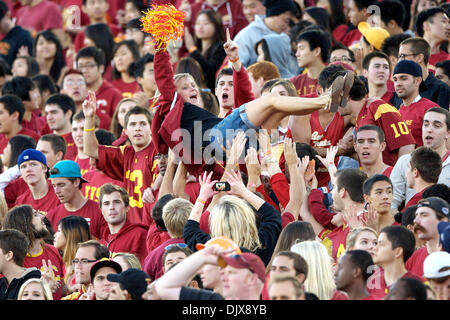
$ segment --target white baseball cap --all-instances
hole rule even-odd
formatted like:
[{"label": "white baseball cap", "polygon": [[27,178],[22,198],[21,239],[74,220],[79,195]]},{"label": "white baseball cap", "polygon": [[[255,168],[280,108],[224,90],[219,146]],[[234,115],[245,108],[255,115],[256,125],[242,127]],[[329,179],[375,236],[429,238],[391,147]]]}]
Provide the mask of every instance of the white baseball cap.
[{"label": "white baseball cap", "polygon": [[427,257],[424,261],[423,267],[424,273],[424,277],[428,279],[442,278],[450,275],[450,253],[443,251],[438,252],[434,252],[427,256]]}]

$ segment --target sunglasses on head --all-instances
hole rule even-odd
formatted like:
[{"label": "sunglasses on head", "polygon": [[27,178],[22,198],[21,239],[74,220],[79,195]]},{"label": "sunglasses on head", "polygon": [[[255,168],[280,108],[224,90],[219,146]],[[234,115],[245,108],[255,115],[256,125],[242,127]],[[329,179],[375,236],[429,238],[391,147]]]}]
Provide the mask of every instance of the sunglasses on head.
[{"label": "sunglasses on head", "polygon": [[188,247],[187,244],[183,243],[177,243],[175,244],[171,244],[167,246],[166,246],[164,250],[166,251],[169,250],[174,247],[182,248],[186,248]]}]

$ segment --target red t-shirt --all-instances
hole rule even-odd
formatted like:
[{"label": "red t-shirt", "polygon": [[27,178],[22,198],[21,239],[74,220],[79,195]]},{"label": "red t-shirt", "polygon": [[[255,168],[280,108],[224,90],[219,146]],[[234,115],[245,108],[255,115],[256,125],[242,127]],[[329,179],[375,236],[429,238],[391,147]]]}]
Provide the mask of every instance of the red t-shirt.
[{"label": "red t-shirt", "polygon": [[32,34],[34,37],[36,32],[49,29],[63,29],[63,21],[61,11],[59,7],[54,3],[50,1],[45,0],[34,6],[24,6],[17,11],[16,18],[16,24],[33,31]]},{"label": "red t-shirt", "polygon": [[132,146],[122,146],[118,147],[108,146],[99,146],[98,153],[97,168],[113,179],[123,181],[125,189],[128,191],[130,199],[130,208],[128,214],[128,218],[131,222],[149,225],[152,220],[151,216],[143,216],[143,210],[144,204],[142,200],[142,196],[145,189],[152,186],[153,182],[156,177],[157,167],[157,160],[154,159],[156,152],[152,142],[148,147],[136,153]]},{"label": "red t-shirt", "polygon": [[100,238],[102,233],[105,228],[108,228],[106,221],[104,219],[101,211],[98,204],[94,201],[88,199],[84,206],[79,209],[75,211],[67,211],[63,203],[57,207],[49,211],[46,217],[51,223],[54,230],[57,230],[58,222],[64,217],[73,215],[80,216],[85,218],[89,224],[91,233],[95,238]]},{"label": "red t-shirt", "polygon": [[22,123],[22,127],[26,129],[30,130],[34,132],[38,135],[40,136],[46,134],[46,128],[47,124],[46,117],[42,116],[39,116],[34,113],[32,113],[32,117],[31,117],[30,121],[24,120],[23,118]]},{"label": "red t-shirt", "polygon": [[10,182],[4,190],[4,194],[6,202],[7,202],[8,208],[13,208],[18,197],[28,191],[29,191],[28,185],[26,183],[21,177],[18,178]]},{"label": "red t-shirt", "polygon": [[433,107],[439,107],[439,105],[432,101],[428,99],[421,97],[418,101],[414,102],[408,106],[402,105],[399,110],[399,111],[402,116],[402,118],[407,125],[411,133],[415,140],[417,147],[423,146],[422,131],[422,127],[423,119],[425,112],[429,109]]},{"label": "red t-shirt", "polygon": [[[379,299],[383,299],[388,293],[391,286],[387,286],[384,275],[384,270],[381,268],[377,268],[374,273],[367,281],[367,287],[369,294]],[[423,281],[423,279],[415,274],[408,271],[400,278],[414,278],[420,281]]]},{"label": "red t-shirt", "polygon": [[313,79],[309,77],[308,77],[307,73],[305,73],[292,77],[290,80],[294,85],[297,90],[298,95],[300,96],[304,96],[312,94],[316,94],[316,92],[319,86],[318,81],[318,79]]},{"label": "red t-shirt", "polygon": [[98,203],[99,192],[100,194],[100,189],[104,184],[109,183],[122,187],[124,186],[123,182],[111,178],[106,175],[102,172],[95,169],[89,169],[83,176],[88,182],[82,184],[82,192],[85,197]]},{"label": "red t-shirt", "polygon": [[429,254],[427,250],[426,246],[424,246],[420,248],[415,250],[415,251],[410,258],[406,261],[405,266],[408,271],[418,275],[419,276],[423,277],[424,272],[423,271],[423,265],[424,261]]},{"label": "red t-shirt", "polygon": [[391,167],[390,165],[389,167],[385,169],[385,170],[382,174],[389,178],[390,178],[390,175],[393,169],[392,165]]},{"label": "red t-shirt", "polygon": [[110,251],[115,253],[120,252],[127,252],[136,255],[142,265],[147,255],[147,249],[145,241],[146,235],[147,237],[148,227],[144,225],[132,223],[127,219],[127,220],[120,230],[116,234],[111,234],[109,228],[104,229],[100,242],[106,246],[107,246]]},{"label": "red t-shirt", "polygon": [[[23,128],[16,134],[19,135],[25,135],[33,138],[35,141],[37,143],[40,137],[40,135],[33,131],[29,129],[25,128],[21,127]],[[9,140],[4,134],[0,134],[0,153],[3,153],[3,151],[6,147],[9,141]]]},{"label": "red t-shirt", "polygon": [[47,194],[43,197],[39,199],[34,199],[31,191],[28,187],[26,191],[25,191],[19,195],[15,202],[14,206],[26,204],[31,205],[34,209],[42,212],[46,214],[51,210],[55,208],[60,205],[60,202],[54,191],[53,187],[50,180],[47,181],[49,188]]},{"label": "red t-shirt", "polygon": [[103,80],[102,84],[96,92],[97,102],[97,113],[99,111],[107,115],[112,118],[118,102],[123,99],[121,91],[114,87],[109,81]]},{"label": "red t-shirt", "polygon": [[146,245],[148,252],[150,252],[156,248],[164,242],[170,239],[172,239],[171,238],[167,231],[162,231],[157,228],[155,222],[152,222],[152,223],[149,228],[146,239]]},{"label": "red t-shirt", "polygon": [[71,132],[67,133],[60,136],[63,137],[66,142],[66,153],[64,159],[67,160],[75,160],[78,153],[78,150],[74,142],[73,137]]},{"label": "red t-shirt", "polygon": [[[34,267],[38,269],[42,272],[43,270],[43,265],[42,260],[45,260],[45,262],[48,266],[48,260],[51,260],[52,267],[54,274],[53,278],[57,281],[63,281],[64,277],[63,273],[64,265],[62,258],[57,249],[53,246],[45,243],[41,250],[38,254],[34,255],[27,254],[24,261],[24,267],[29,268]],[[53,300],[61,300],[61,287],[53,294]]]},{"label": "red t-shirt", "polygon": [[79,159],[77,154],[74,161],[79,165],[82,177],[83,176],[90,170],[90,159],[89,157],[84,159]]},{"label": "red t-shirt", "polygon": [[435,66],[437,62],[448,60],[450,60],[450,54],[449,54],[442,50],[440,50],[440,52],[436,54],[432,54],[429,59],[429,62],[428,67],[429,71],[435,74],[436,68]]},{"label": "red t-shirt", "polygon": [[140,88],[138,83],[136,80],[132,82],[128,83],[124,82],[122,79],[112,80],[111,84],[121,92],[122,96],[122,98],[129,98],[133,96],[133,94],[140,91]]},{"label": "red t-shirt", "polygon": [[393,106],[378,98],[367,106],[367,101],[360,111],[357,117],[355,129],[355,133],[359,127],[370,124],[376,125],[384,131],[387,145],[383,153],[383,162],[390,166],[394,166],[398,158],[398,149],[403,146],[416,143],[402,117],[398,110]]}]

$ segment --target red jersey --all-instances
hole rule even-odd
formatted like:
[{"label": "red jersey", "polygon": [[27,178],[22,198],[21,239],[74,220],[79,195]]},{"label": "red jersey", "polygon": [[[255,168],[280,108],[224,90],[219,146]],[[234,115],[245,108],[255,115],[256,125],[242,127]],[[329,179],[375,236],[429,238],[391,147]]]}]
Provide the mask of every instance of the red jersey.
[{"label": "red jersey", "polygon": [[[379,299],[383,299],[388,293],[391,286],[388,286],[385,281],[384,272],[383,268],[377,268],[374,273],[367,281],[367,289],[370,295],[375,297]],[[408,271],[400,278],[414,278],[420,281],[423,281],[423,279],[415,274]]]},{"label": "red jersey", "polygon": [[347,31],[341,41],[344,45],[350,48],[351,47],[358,46],[362,35],[361,32],[356,28],[348,32],[348,28]]},{"label": "red jersey", "polygon": [[66,142],[66,153],[64,159],[67,160],[75,160],[78,153],[78,150],[74,142],[73,137],[71,131],[70,133],[64,134],[60,136],[63,137]]},{"label": "red jersey", "polygon": [[109,183],[122,187],[124,186],[123,182],[111,178],[106,175],[102,172],[95,169],[91,169],[82,176],[89,182],[82,184],[82,192],[85,197],[98,203],[99,192],[100,194],[100,189],[104,184]]},{"label": "red jersey", "polygon": [[103,231],[100,242],[106,246],[107,246],[110,251],[115,253],[120,252],[127,252],[136,255],[142,265],[147,255],[147,249],[145,241],[146,235],[147,237],[148,227],[141,224],[131,223],[127,218],[127,220],[120,230],[115,234],[111,234],[109,228],[105,228]]},{"label": "red jersey", "polygon": [[406,261],[405,266],[408,271],[418,275],[419,276],[423,277],[424,272],[423,271],[423,265],[424,261],[429,254],[427,250],[426,246],[424,246],[420,248],[415,250],[411,257]]},{"label": "red jersey", "polygon": [[401,115],[397,109],[391,105],[380,99],[372,101],[367,107],[367,100],[366,102],[358,114],[355,127],[355,133],[359,127],[370,124],[376,125],[384,131],[386,139],[386,147],[383,153],[383,162],[390,166],[394,166],[398,158],[398,149],[403,146],[411,144],[416,144],[406,124],[403,120]]},{"label": "red jersey", "polygon": [[[48,266],[48,260],[51,260],[52,268],[54,273],[53,278],[57,281],[63,281],[64,277],[63,273],[64,265],[60,254],[58,250],[53,246],[45,243],[41,250],[38,254],[34,255],[27,254],[24,261],[24,267],[27,268],[35,267],[36,268],[43,272],[43,265],[42,260],[45,260],[45,262]],[[61,300],[61,287],[53,294],[53,300]]]},{"label": "red jersey", "polygon": [[[320,122],[319,116],[319,112],[317,110],[311,114],[310,118],[311,136],[310,145],[314,147],[327,148],[331,146],[335,146],[343,136],[345,127],[344,121],[344,117],[336,112],[333,117],[331,121],[326,128],[323,128]],[[318,187],[326,186],[330,178],[328,171],[320,162],[316,175],[318,182]],[[338,160],[338,157],[335,159]]]},{"label": "red jersey", "polygon": [[83,159],[78,158],[78,156],[77,154],[74,161],[79,165],[82,177],[83,175],[83,178],[85,174],[89,171],[91,166],[90,165],[90,157]]},{"label": "red jersey", "polygon": [[326,247],[334,260],[337,261],[340,256],[345,250],[346,240],[347,236],[351,229],[345,225],[332,230],[324,229],[320,232],[318,236],[322,240],[322,244]]},{"label": "red jersey", "polygon": [[[54,3],[50,1],[45,0],[34,6],[27,5],[22,7],[17,11],[16,18],[16,24],[21,26],[31,31],[34,38],[36,33],[43,30],[52,29],[63,29],[63,21],[61,12],[59,7]],[[51,19],[47,18],[51,16]]]},{"label": "red jersey", "polygon": [[98,204],[94,201],[88,199],[84,206],[79,209],[75,211],[67,211],[63,203],[57,207],[49,211],[46,217],[47,217],[55,231],[57,228],[59,220],[67,216],[75,215],[76,216],[80,216],[85,218],[89,224],[91,233],[95,238],[100,238],[105,228],[108,228],[106,221],[104,219],[101,211]]},{"label": "red jersey", "polygon": [[102,84],[96,92],[97,102],[97,110],[105,114],[109,115],[110,118],[112,118],[117,105],[123,97],[121,91],[114,87],[109,81],[103,80]]},{"label": "red jersey", "polygon": [[113,179],[123,181],[125,189],[128,191],[130,199],[130,208],[128,214],[128,219],[134,223],[142,223],[149,225],[152,220],[151,216],[143,216],[143,210],[144,204],[142,200],[142,196],[145,189],[152,186],[153,182],[156,177],[157,167],[157,160],[155,159],[156,151],[152,142],[146,148],[136,153],[132,146],[122,146],[118,147],[108,146],[99,146],[98,153],[97,168]]},{"label": "red jersey", "polygon": [[[16,134],[19,135],[25,135],[33,138],[35,141],[37,143],[40,137],[40,135],[33,131],[29,129],[22,127],[22,129]],[[0,153],[3,153],[3,151],[6,147],[9,141],[9,140],[4,134],[0,134]]]},{"label": "red jersey", "polygon": [[140,88],[138,83],[136,80],[132,82],[128,83],[124,82],[122,79],[112,80],[111,84],[118,89],[121,93],[122,94],[122,98],[130,98],[134,95],[133,94],[140,91]]},{"label": "red jersey", "polygon": [[423,119],[425,112],[429,109],[433,107],[439,107],[439,105],[432,101],[428,99],[419,96],[409,106],[405,106],[402,104],[399,111],[402,116],[403,121],[407,124],[408,128],[412,135],[415,141],[417,147],[423,146],[422,131],[422,127]]},{"label": "red jersey", "polygon": [[294,85],[297,90],[298,95],[300,96],[304,96],[312,94],[316,94],[318,87],[319,89],[318,79],[313,79],[309,77],[308,77],[307,73],[305,73],[292,77],[290,80]]},{"label": "red jersey", "polygon": [[53,187],[50,180],[47,181],[49,188],[47,194],[43,197],[39,199],[34,199],[31,191],[29,188],[24,192],[19,195],[15,202],[15,206],[26,204],[31,205],[33,209],[40,211],[46,214],[51,210],[55,208],[60,205],[60,202],[54,191]]}]

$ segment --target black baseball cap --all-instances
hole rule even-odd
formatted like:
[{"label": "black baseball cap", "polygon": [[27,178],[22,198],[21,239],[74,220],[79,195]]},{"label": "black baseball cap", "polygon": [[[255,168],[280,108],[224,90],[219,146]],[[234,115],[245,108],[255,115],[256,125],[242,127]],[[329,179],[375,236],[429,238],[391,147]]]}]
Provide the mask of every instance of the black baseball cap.
[{"label": "black baseball cap", "polygon": [[148,274],[141,270],[134,268],[130,268],[125,271],[118,274],[107,274],[107,280],[111,282],[115,282],[120,284],[121,289],[129,291],[127,292],[132,296],[132,300],[142,300],[142,294],[146,291],[148,283],[150,282],[150,278]]},{"label": "black baseball cap", "polygon": [[448,218],[450,217],[450,213],[449,215],[450,210],[448,202],[438,197],[430,197],[423,199],[418,202],[417,208],[424,207],[428,207],[436,211],[437,212],[442,214]]},{"label": "black baseball cap", "polygon": [[92,282],[95,276],[95,275],[100,268],[106,267],[110,267],[119,273],[123,272],[122,271],[122,267],[116,262],[108,258],[102,258],[93,265],[92,266],[90,270],[91,282]]}]

